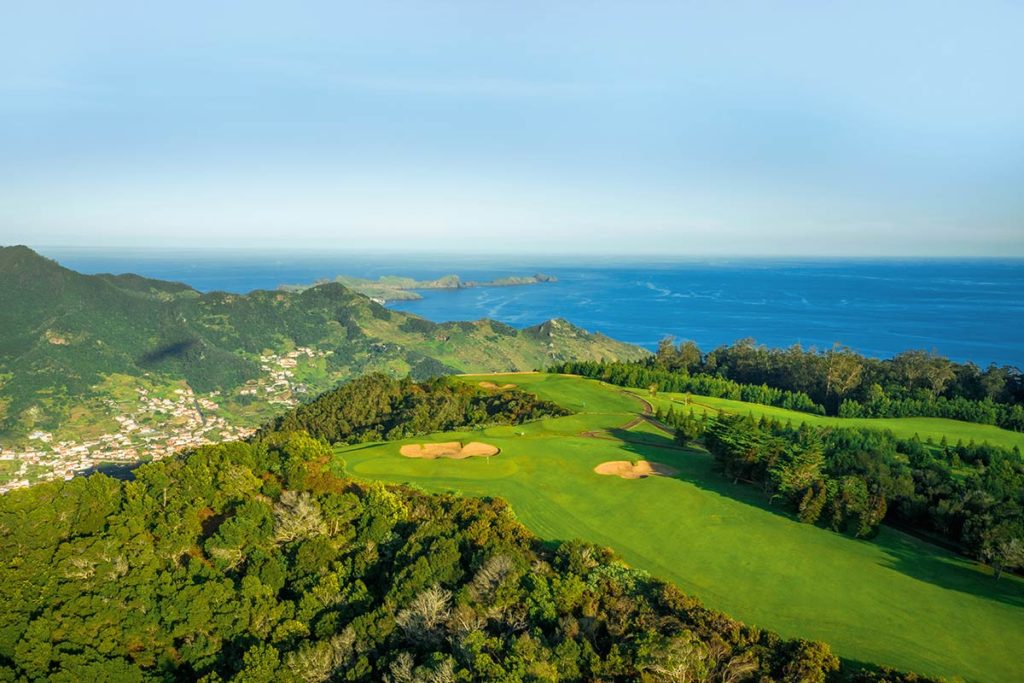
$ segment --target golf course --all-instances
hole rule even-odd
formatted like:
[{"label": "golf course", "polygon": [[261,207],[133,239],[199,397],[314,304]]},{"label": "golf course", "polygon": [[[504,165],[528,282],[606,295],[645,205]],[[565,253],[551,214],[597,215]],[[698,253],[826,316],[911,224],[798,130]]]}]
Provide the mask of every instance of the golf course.
[{"label": "golf course", "polygon": [[[689,399],[697,410],[763,414],[887,429],[904,436],[990,441],[1008,446],[1024,445],[1022,435],[987,426],[937,419],[838,420],[732,401],[633,392],[592,380],[572,376],[537,373],[463,377],[459,380],[496,389],[510,384],[574,411],[572,415],[524,424],[429,435],[398,441],[336,447],[348,474],[357,478],[411,484],[432,492],[451,491],[472,496],[499,496],[509,501],[521,521],[542,539],[579,538],[611,548],[632,565],[676,585],[729,615],[786,636],[826,641],[840,657],[869,665],[882,665],[955,679],[996,682],[1016,680],[1020,673],[1020,646],[1024,639],[1024,581],[1008,574],[996,582],[988,568],[887,527],[869,541],[799,522],[779,506],[772,506],[756,487],[733,483],[714,471],[712,458],[700,448],[679,448],[668,434],[643,416],[651,409]],[[413,457],[432,446],[445,457]],[[471,449],[481,457],[455,457]]]},{"label": "golf course", "polygon": [[939,444],[944,436],[951,445],[961,440],[965,443],[972,441],[979,443],[987,442],[993,445],[1024,450],[1024,433],[1014,432],[991,425],[930,417],[880,418],[850,418],[816,415],[783,408],[715,397],[688,395],[677,393],[658,393],[652,397],[649,391],[629,388],[625,390],[645,400],[653,406],[667,411],[671,407],[677,411],[693,409],[696,414],[707,412],[710,416],[721,412],[745,415],[749,414],[757,418],[764,417],[782,422],[791,421],[795,425],[804,422],[817,427],[842,427],[887,430],[897,437],[910,439],[916,435],[923,441],[930,439]]}]

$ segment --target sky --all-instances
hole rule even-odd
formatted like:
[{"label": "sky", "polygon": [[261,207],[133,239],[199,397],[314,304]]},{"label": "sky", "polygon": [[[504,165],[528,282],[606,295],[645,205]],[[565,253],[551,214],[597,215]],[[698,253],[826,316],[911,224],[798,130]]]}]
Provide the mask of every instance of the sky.
[{"label": "sky", "polygon": [[243,248],[514,253],[800,256],[1024,256],[1024,4],[1011,2],[535,2],[85,2],[36,1],[0,6],[0,244],[26,243],[31,246]]}]

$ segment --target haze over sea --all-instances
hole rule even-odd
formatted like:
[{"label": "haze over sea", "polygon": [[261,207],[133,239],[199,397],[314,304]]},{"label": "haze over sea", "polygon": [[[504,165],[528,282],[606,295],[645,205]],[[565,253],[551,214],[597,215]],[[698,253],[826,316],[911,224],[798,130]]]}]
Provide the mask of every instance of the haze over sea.
[{"label": "haze over sea", "polygon": [[281,252],[171,252],[53,248],[41,252],[73,269],[87,273],[126,272],[187,283],[201,291],[219,290],[239,293],[343,275],[372,278],[390,274],[426,279],[454,273],[468,281],[541,272],[557,276],[559,282],[529,286],[422,291],[423,300],[387,304],[436,321],[491,318],[520,327],[562,316],[583,328],[653,349],[665,334],[696,341],[704,351],[748,336],[775,348],[796,344],[826,348],[837,341],[871,356],[887,357],[908,349],[931,349],[956,360],[1024,366],[1024,260],[759,260],[755,259],[613,260],[513,256],[500,259],[462,255]]}]

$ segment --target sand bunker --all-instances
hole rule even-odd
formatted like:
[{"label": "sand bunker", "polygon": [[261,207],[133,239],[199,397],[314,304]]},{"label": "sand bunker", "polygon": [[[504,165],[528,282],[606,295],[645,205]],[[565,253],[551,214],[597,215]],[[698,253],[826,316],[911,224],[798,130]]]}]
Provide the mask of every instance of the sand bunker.
[{"label": "sand bunker", "polygon": [[593,469],[597,474],[618,476],[625,479],[639,479],[654,475],[670,476],[676,474],[676,470],[663,464],[641,460],[635,463],[628,461],[611,461],[600,464]]},{"label": "sand bunker", "polygon": [[408,444],[400,447],[400,454],[405,457],[427,459],[445,458],[456,459],[463,459],[471,457],[487,457],[499,454],[500,449],[492,445],[480,442],[471,442],[464,445],[460,442],[443,442],[428,444]]},{"label": "sand bunker", "polygon": [[500,386],[492,382],[487,381],[479,382],[479,386],[486,389],[497,390],[502,390],[514,388],[517,386],[514,384],[505,384]]}]

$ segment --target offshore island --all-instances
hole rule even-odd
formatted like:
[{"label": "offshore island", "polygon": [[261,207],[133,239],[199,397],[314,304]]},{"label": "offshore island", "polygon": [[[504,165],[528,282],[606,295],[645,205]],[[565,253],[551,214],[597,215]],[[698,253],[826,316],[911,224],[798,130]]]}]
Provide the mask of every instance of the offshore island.
[{"label": "offshore island", "polygon": [[386,275],[374,280],[342,275],[338,275],[333,279],[322,279],[308,285],[295,285],[285,284],[278,286],[279,291],[301,292],[312,287],[332,282],[337,282],[352,290],[362,294],[381,304],[391,301],[407,301],[423,299],[416,290],[439,289],[461,289],[481,287],[503,287],[533,285],[558,282],[555,276],[542,273],[526,276],[510,276],[484,281],[463,280],[459,275],[453,274],[447,275],[431,280],[418,280],[404,276]]}]

